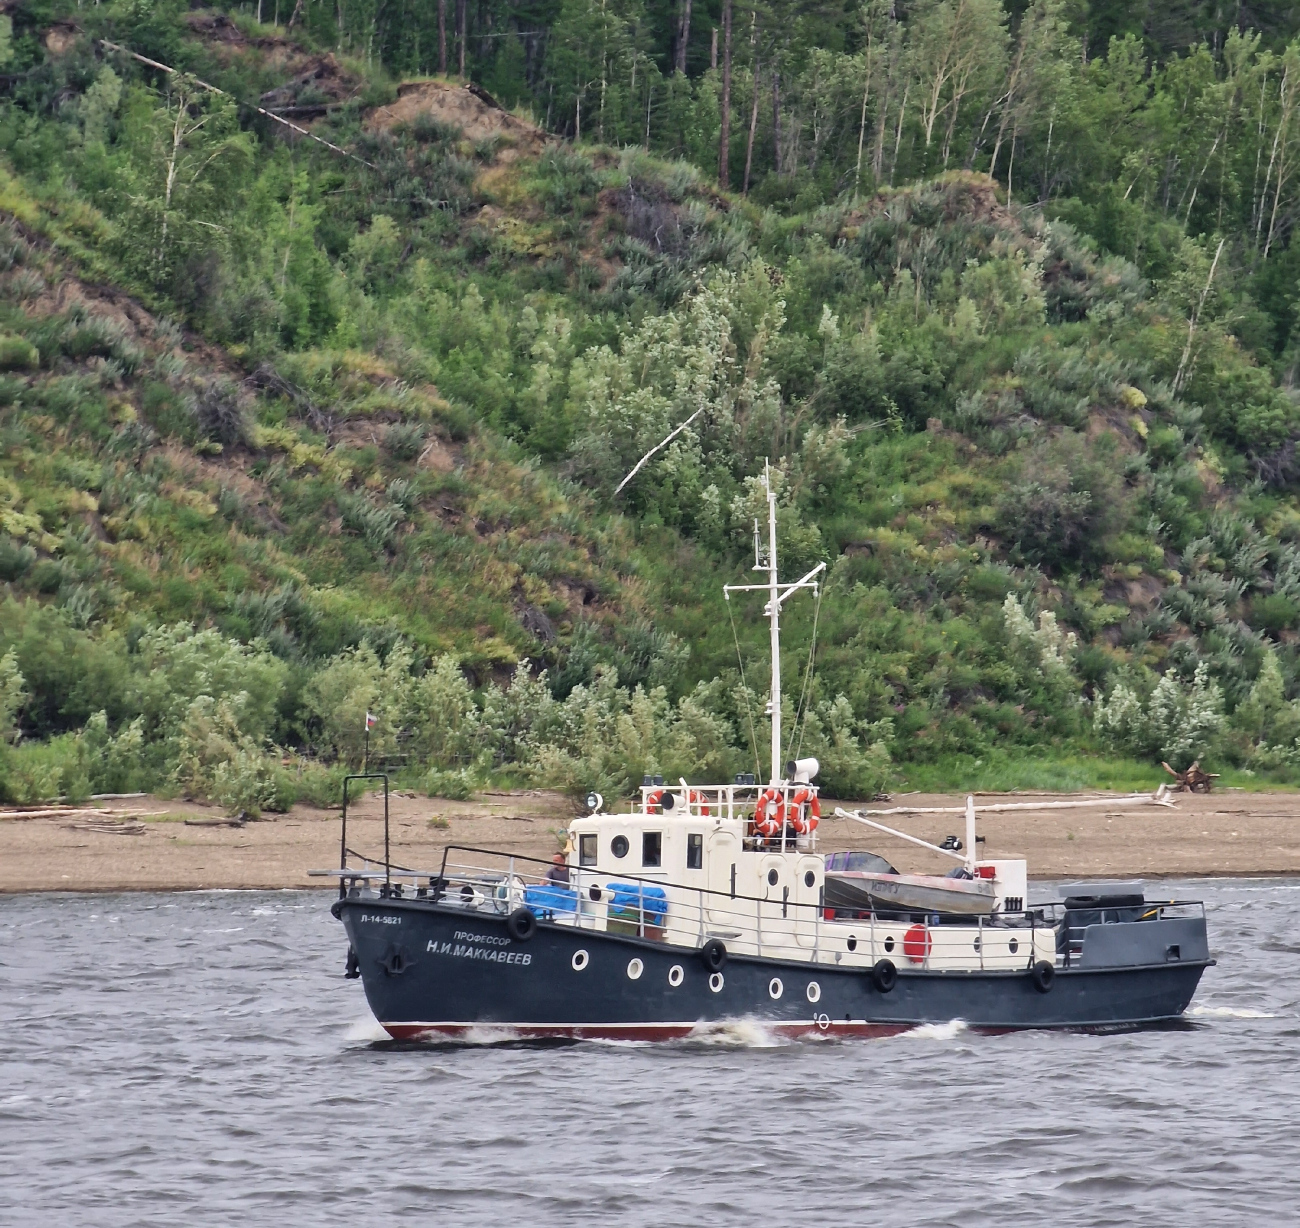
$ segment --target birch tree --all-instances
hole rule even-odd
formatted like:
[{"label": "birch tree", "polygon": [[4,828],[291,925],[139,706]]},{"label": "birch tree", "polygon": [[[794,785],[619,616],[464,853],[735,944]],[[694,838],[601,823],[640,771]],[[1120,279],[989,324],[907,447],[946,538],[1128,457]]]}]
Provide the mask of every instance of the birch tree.
[{"label": "birch tree", "polygon": [[916,84],[920,122],[927,153],[931,149],[940,120],[944,120],[941,157],[945,169],[950,158],[952,137],[963,105],[971,95],[1000,78],[1006,58],[1005,14],[997,0],[939,0],[914,21],[911,36],[913,74]]},{"label": "birch tree", "polygon": [[131,151],[130,164],[123,178],[127,205],[126,236],[129,260],[155,285],[162,287],[185,254],[220,242],[226,211],[238,204],[232,181],[251,163],[250,139],[239,128],[236,106],[231,99],[204,90],[190,77],[179,73],[168,81],[169,88],[160,105],[149,108],[148,95],[137,90],[123,120],[123,139]]}]

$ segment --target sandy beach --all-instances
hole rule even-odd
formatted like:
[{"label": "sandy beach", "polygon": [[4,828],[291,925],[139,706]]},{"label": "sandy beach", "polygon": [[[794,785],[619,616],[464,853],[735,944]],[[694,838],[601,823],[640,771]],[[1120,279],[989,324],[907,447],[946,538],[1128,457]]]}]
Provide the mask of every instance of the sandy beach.
[{"label": "sandy beach", "polygon": [[[331,881],[308,872],[338,866],[339,812],[303,807],[238,826],[225,825],[221,811],[199,804],[140,797],[90,804],[105,808],[102,817],[81,811],[18,819],[0,809],[0,892],[330,887]],[[1176,795],[1172,810],[1154,806],[1027,810],[982,814],[983,857],[1027,857],[1034,878],[1300,874],[1300,794],[1224,792],[1209,796]],[[391,799],[392,861],[411,868],[437,870],[448,842],[547,858],[559,849],[575,803],[554,791],[528,790],[480,794],[465,803],[397,793]],[[905,871],[943,871],[953,863],[916,846],[843,819],[824,818],[818,833],[820,850],[871,848]],[[383,857],[382,798],[372,793],[349,808],[349,842],[353,849]],[[961,815],[897,815],[883,821],[936,844],[949,834],[964,834]],[[977,795],[977,807],[1012,801],[1039,803],[1068,800],[1064,794]],[[961,806],[961,796],[911,795],[896,797],[894,806]]]}]

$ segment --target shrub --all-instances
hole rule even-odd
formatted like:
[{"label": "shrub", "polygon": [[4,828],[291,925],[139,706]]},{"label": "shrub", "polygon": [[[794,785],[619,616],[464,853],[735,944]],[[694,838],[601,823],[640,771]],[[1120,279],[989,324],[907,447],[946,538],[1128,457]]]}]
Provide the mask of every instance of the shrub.
[{"label": "shrub", "polygon": [[328,755],[358,767],[367,744],[366,715],[377,718],[368,739],[370,757],[377,762],[396,753],[398,733],[407,725],[411,709],[412,675],[412,654],[402,643],[390,650],[383,664],[369,640],[334,657],[313,677],[304,694],[303,708],[319,731],[321,750]]},{"label": "shrub", "polygon": [[0,370],[36,369],[39,365],[40,357],[37,348],[24,338],[16,336],[0,336]]},{"label": "shrub", "polygon": [[174,784],[191,796],[211,798],[233,813],[242,811],[255,816],[265,809],[285,809],[293,800],[284,801],[288,792],[279,774],[277,761],[255,740],[240,730],[241,695],[217,700],[203,694],[190,703],[180,729],[176,761],[172,776]]},{"label": "shrub", "polygon": [[0,272],[4,272],[23,263],[30,251],[30,247],[13,222],[7,222],[0,226]]},{"label": "shrub", "polygon": [[418,750],[431,764],[443,767],[468,760],[474,750],[480,729],[480,718],[470,687],[454,655],[446,654],[437,659],[432,666],[412,687],[412,703],[418,728]]},{"label": "shrub", "polygon": [[1191,687],[1181,684],[1172,669],[1162,676],[1144,705],[1132,685],[1118,682],[1108,698],[1098,700],[1094,717],[1094,726],[1101,737],[1114,749],[1141,757],[1158,756],[1180,771],[1210,752],[1224,726],[1222,689],[1209,676],[1208,665],[1202,661],[1196,667]]},{"label": "shrub", "polygon": [[1277,636],[1283,631],[1294,627],[1300,618],[1300,605],[1290,597],[1281,593],[1273,593],[1256,597],[1251,603],[1249,619],[1251,626]]},{"label": "shrub", "polygon": [[424,778],[421,786],[429,797],[466,801],[472,794],[473,786],[467,771],[443,771],[435,768],[430,770]]},{"label": "shrub", "polygon": [[1103,560],[1111,534],[1122,525],[1126,506],[1115,470],[1103,456],[1093,456],[1079,437],[1064,437],[1037,450],[1021,464],[1019,481],[1013,483],[999,501],[995,526],[1018,556],[1027,561],[1053,567],[1074,561]]},{"label": "shrub", "polygon": [[128,792],[145,786],[144,757],[145,736],[143,719],[138,717],[114,734],[110,734],[106,712],[101,710],[90,718],[80,736],[86,749],[89,763],[89,783],[93,792]]},{"label": "shrub", "polygon": [[190,624],[181,623],[147,632],[140,640],[137,652],[140,671],[134,682],[132,700],[145,719],[151,738],[175,739],[190,716],[193,703],[201,698],[225,703],[240,733],[260,742],[273,734],[281,697],[288,681],[289,667],[269,652],[261,641],[246,646],[211,629],[195,632]]},{"label": "shrub", "polygon": [[35,550],[29,545],[22,544],[7,534],[0,534],[0,581],[12,582],[21,579],[31,568],[35,564],[37,557]]},{"label": "shrub", "polygon": [[204,385],[195,399],[193,412],[196,425],[202,438],[227,446],[244,442],[248,436],[248,425],[237,388],[226,380],[213,379]]},{"label": "shrub", "polygon": [[393,459],[399,461],[409,461],[415,459],[423,448],[426,435],[426,428],[420,423],[395,423],[387,428],[384,435],[384,447]]},{"label": "shrub", "polygon": [[405,518],[405,514],[400,507],[390,503],[377,504],[363,494],[340,497],[341,520],[344,527],[364,537],[367,543],[377,550],[386,550],[393,545],[397,529]]},{"label": "shrub", "polygon": [[13,741],[17,734],[17,717],[29,697],[23,676],[19,669],[15,651],[11,648],[0,660],[0,742]]}]

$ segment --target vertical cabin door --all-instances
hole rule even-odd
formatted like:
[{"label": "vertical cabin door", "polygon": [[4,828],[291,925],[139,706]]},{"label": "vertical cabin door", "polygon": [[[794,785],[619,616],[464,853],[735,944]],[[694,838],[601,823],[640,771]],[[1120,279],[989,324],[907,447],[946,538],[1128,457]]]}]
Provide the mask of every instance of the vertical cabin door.
[{"label": "vertical cabin door", "polygon": [[709,892],[706,898],[706,906],[710,924],[714,927],[739,928],[739,902],[732,899],[739,863],[740,845],[734,833],[724,830],[715,830],[709,834],[706,842],[707,882]]},{"label": "vertical cabin door", "polygon": [[817,944],[820,917],[818,905],[820,901],[824,874],[821,857],[808,856],[799,858],[795,865],[794,884],[794,898],[800,907],[796,908],[795,930],[796,938],[800,946],[811,948]]}]

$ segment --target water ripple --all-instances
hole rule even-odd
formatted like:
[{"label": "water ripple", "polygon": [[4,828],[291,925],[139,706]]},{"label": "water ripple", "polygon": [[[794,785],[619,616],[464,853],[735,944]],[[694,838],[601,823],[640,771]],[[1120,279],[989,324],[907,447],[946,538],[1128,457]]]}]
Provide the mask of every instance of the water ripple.
[{"label": "water ripple", "polygon": [[1300,880],[1220,880],[1172,890],[1208,899],[1215,958],[1187,1022],[1178,1028],[1110,1035],[1034,1033],[981,1036],[955,1020],[875,1041],[793,1042],[752,1021],[705,1027],[671,1044],[596,1043],[544,1048],[487,1028],[462,1044],[391,1043],[368,1015],[359,985],[342,979],[343,937],[320,893],[222,892],[107,897],[35,896],[0,898],[0,1058],[0,1224],[48,1221],[98,1228],[346,1223],[351,1228],[435,1218],[459,1225],[568,1225],[591,1219],[630,1228],[683,1224],[869,1223],[878,1228],[985,1228],[1017,1221],[1083,1228],[1130,1224],[1289,1223],[1300,1192],[1292,1151],[1300,1129],[1300,1025]]}]

